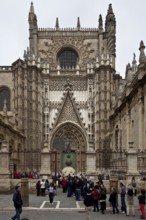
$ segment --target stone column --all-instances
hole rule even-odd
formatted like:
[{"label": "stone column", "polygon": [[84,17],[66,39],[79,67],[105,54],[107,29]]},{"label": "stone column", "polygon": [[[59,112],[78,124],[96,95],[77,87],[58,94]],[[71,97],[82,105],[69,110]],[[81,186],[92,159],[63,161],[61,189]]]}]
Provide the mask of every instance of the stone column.
[{"label": "stone column", "polygon": [[127,154],[127,170],[126,179],[128,180],[132,180],[130,179],[134,176],[138,176],[137,177],[140,175],[137,168],[137,153],[134,147],[134,142],[129,142],[129,148]]},{"label": "stone column", "polygon": [[29,207],[29,191],[28,178],[22,178],[21,181],[21,194],[23,202],[23,206],[25,207]]},{"label": "stone column", "polygon": [[41,166],[40,175],[43,176],[47,176],[47,178],[49,177],[51,173],[50,164],[50,153],[48,148],[48,144],[46,143],[45,142],[44,147],[41,153]]}]

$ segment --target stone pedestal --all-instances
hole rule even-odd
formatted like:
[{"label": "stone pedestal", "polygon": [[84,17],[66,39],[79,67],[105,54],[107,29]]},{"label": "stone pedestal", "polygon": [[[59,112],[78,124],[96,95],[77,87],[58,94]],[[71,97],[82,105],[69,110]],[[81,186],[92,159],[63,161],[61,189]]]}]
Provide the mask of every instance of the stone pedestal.
[{"label": "stone pedestal", "polygon": [[137,169],[137,153],[134,147],[134,142],[129,142],[129,148],[127,154],[127,172],[126,177],[127,181],[131,180],[133,176],[136,177],[136,180],[140,175]]},{"label": "stone pedestal", "polygon": [[29,207],[29,191],[28,178],[22,178],[21,181],[21,194],[23,202],[23,206],[25,207]]},{"label": "stone pedestal", "polygon": [[50,153],[47,145],[44,145],[44,147],[41,153],[41,168],[40,173],[41,177],[45,176],[45,177],[49,178],[50,174],[51,174],[50,165]]},{"label": "stone pedestal", "polygon": [[0,179],[10,178],[9,162],[9,153],[8,146],[8,142],[4,141],[1,143],[0,158]]}]

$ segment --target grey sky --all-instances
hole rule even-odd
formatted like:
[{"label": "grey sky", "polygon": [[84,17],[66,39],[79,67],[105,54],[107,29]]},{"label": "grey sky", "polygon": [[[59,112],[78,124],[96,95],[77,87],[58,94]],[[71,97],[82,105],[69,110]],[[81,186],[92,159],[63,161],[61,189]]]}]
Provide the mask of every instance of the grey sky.
[{"label": "grey sky", "polygon": [[[116,17],[117,27],[117,35],[116,33],[117,41],[117,56],[116,69],[124,78],[125,74],[125,68],[127,63],[132,61],[134,51],[136,54],[136,59],[139,60],[139,44],[142,39],[146,44],[146,28],[145,24],[146,20],[146,0],[33,0],[34,5],[39,27],[55,27],[55,21],[57,16],[59,20],[60,27],[76,27],[77,21],[77,17],[80,16],[81,26],[84,27],[98,27],[98,20],[99,14],[102,14],[104,22],[108,7],[111,2]],[[23,51],[27,48],[28,44],[28,14],[30,6],[30,0],[0,0],[0,60],[0,65],[11,65],[16,59],[23,57]]]}]

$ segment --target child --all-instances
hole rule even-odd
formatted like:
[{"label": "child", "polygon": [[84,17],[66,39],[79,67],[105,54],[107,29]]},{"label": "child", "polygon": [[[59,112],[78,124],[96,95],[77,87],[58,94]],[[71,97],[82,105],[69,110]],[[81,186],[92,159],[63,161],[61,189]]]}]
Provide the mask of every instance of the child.
[{"label": "child", "polygon": [[138,197],[140,207],[141,215],[141,219],[145,219],[145,198],[146,200],[145,195],[145,190],[143,189],[141,189],[141,193]]}]

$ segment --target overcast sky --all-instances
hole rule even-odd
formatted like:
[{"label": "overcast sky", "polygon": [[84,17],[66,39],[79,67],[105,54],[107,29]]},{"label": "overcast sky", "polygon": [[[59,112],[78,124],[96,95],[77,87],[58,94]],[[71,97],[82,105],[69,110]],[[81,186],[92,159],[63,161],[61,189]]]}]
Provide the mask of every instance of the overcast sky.
[{"label": "overcast sky", "polygon": [[[146,45],[146,0],[33,0],[35,11],[38,21],[38,27],[55,27],[55,21],[57,16],[59,20],[60,27],[76,27],[77,22],[77,18],[79,15],[82,28],[83,27],[98,27],[98,22],[99,14],[102,14],[104,23],[109,3],[112,3],[113,10],[116,16],[117,28],[116,40],[117,50],[116,70],[124,77],[125,75],[125,68],[127,63],[132,61],[134,51],[136,54],[136,59],[139,60],[139,44],[142,39]],[[11,65],[15,60],[19,58],[23,58],[23,51],[27,48],[28,44],[28,14],[30,6],[30,0],[0,0],[0,65]]]}]

